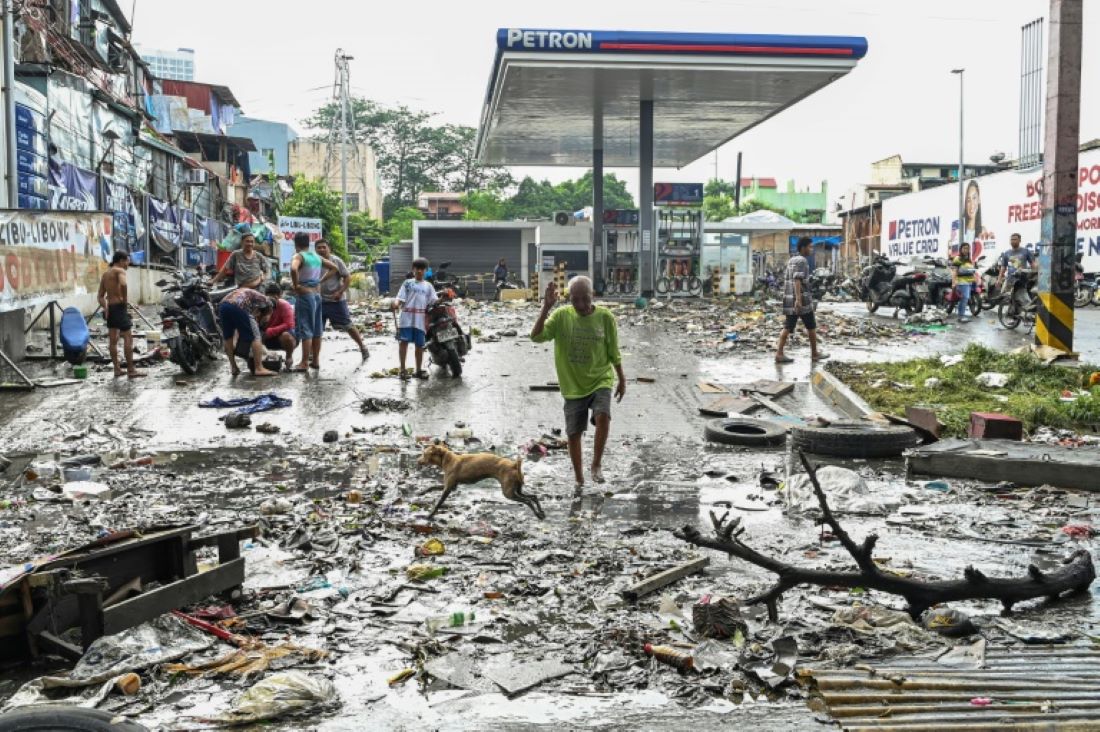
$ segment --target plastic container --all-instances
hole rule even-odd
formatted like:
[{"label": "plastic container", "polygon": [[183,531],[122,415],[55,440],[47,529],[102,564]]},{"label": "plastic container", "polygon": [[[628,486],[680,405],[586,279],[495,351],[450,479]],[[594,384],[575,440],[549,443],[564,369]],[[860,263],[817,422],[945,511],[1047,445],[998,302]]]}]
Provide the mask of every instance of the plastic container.
[{"label": "plastic container", "polygon": [[88,367],[85,365],[77,365],[73,367],[73,377],[77,379],[86,379],[88,375]]}]

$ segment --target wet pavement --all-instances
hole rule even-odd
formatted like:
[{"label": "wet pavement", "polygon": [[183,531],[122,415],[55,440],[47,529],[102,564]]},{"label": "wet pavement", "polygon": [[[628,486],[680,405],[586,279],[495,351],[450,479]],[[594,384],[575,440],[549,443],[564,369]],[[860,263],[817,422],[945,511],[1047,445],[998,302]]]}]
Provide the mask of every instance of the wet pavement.
[{"label": "wet pavement", "polygon": [[[563,449],[524,463],[527,491],[538,494],[548,517],[540,523],[525,506],[505,500],[494,480],[458,488],[429,528],[447,547],[440,558],[415,559],[412,549],[426,540],[424,506],[435,500],[439,473],[415,465],[423,442],[454,430],[453,447],[515,455],[562,424],[560,396],[528,387],[555,380],[551,348],[527,341],[533,307],[482,306],[460,314],[481,332],[458,380],[439,374],[423,382],[371,377],[398,365],[392,333],[372,336],[367,363],[343,334],[326,333],[320,373],[231,378],[222,359],[189,378],[168,363],[151,368],[149,378],[130,383],[95,368],[87,383],[1,396],[0,441],[4,454],[107,453],[111,460],[153,454],[155,465],[97,472],[116,497],[106,503],[24,503],[0,510],[0,566],[90,539],[106,528],[184,520],[213,528],[260,520],[265,537],[245,547],[249,576],[242,614],[297,595],[314,604],[318,616],[298,626],[261,623],[255,631],[332,652],[328,660],[294,666],[333,679],[341,704],[307,722],[310,729],[537,729],[550,726],[591,729],[662,729],[696,722],[781,731],[819,726],[796,686],[769,689],[736,664],[688,676],[643,656],[641,640],[694,645],[690,606],[704,593],[744,598],[767,587],[773,577],[762,569],[678,542],[670,530],[691,524],[709,532],[711,510],[741,515],[747,543],[792,562],[847,568],[847,557],[835,542],[824,541],[813,519],[787,513],[777,492],[760,487],[761,470],[785,477],[792,458],[785,449],[731,448],[704,442],[698,407],[710,400],[697,382],[795,381],[795,393],[778,401],[801,416],[832,415],[807,388],[812,367],[804,340],[794,339],[792,365],[776,366],[764,335],[725,342],[714,312],[699,313],[701,331],[668,322],[683,312],[675,303],[661,310],[617,309],[629,390],[615,412],[604,470],[610,482],[576,493]],[[891,505],[883,514],[842,516],[852,536],[880,533],[877,556],[887,567],[919,576],[954,577],[969,563],[992,575],[1023,574],[1031,561],[1055,562],[1071,547],[1098,548],[1096,538],[1076,540],[1059,530],[1068,523],[1096,523],[1096,499],[1041,489],[995,494],[961,481],[944,494],[903,479],[900,461],[846,463],[868,479],[873,495]],[[913,626],[913,644],[861,636],[830,621],[836,609],[874,602],[897,610],[900,598],[812,587],[788,594],[781,603],[779,625],[753,614],[743,652],[767,659],[769,641],[789,635],[799,638],[799,661],[845,663],[870,654],[943,648],[946,642]],[[989,312],[973,323],[930,333],[895,332],[891,339],[853,335],[851,322],[897,323],[851,303],[825,304],[818,311],[825,346],[836,358],[855,361],[957,352],[974,340],[1005,350],[1029,343],[1029,335],[1003,331]],[[248,681],[201,678],[181,682],[149,678],[150,697],[106,704],[154,728],[182,728],[225,709]],[[465,653],[480,663],[562,661],[575,671],[510,699],[498,690],[448,685],[423,670],[433,659]],[[1078,642],[1100,634],[1100,593],[1092,593],[1049,607],[1023,606],[1019,621],[1070,629]],[[223,427],[220,410],[199,408],[201,400],[256,395],[268,391],[293,400],[293,406],[251,416],[282,428],[275,436]],[[691,558],[707,555],[709,567],[629,606],[617,599],[621,588]],[[1076,344],[1085,360],[1100,361],[1100,310],[1080,313]],[[1016,642],[998,626],[994,603],[959,603],[995,642]],[[359,406],[365,397],[406,398],[412,409],[362,414]],[[446,576],[417,585],[404,578],[414,561],[448,567]],[[476,609],[478,621],[468,627],[433,627],[430,619]],[[0,673],[0,699],[7,698],[27,675]],[[263,515],[263,502],[283,497],[290,508]],[[779,327],[776,315],[762,315],[761,335]],[[417,672],[408,682],[387,683],[404,668]],[[345,501],[349,489],[365,493],[362,505]],[[325,430],[338,430],[339,443],[323,444]],[[4,497],[21,500],[29,486],[18,486]],[[303,722],[285,721],[275,729],[303,729]]]}]

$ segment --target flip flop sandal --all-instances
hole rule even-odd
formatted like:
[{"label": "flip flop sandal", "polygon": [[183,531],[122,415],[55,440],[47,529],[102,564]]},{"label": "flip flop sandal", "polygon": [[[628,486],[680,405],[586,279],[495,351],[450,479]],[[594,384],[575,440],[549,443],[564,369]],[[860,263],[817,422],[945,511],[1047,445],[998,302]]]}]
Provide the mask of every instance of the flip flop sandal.
[{"label": "flip flop sandal", "polygon": [[309,369],[298,367],[293,367],[286,370],[290,373],[306,373]]},{"label": "flip flop sandal", "polygon": [[402,371],[399,375],[399,379],[402,381],[408,381],[412,378],[410,372],[406,371]]},{"label": "flip flop sandal", "polygon": [[783,358],[776,358],[774,363],[781,364],[786,364],[793,363],[794,359],[785,355]]},{"label": "flip flop sandal", "polygon": [[426,380],[430,378],[427,372],[423,370],[415,372],[414,377],[420,380]]}]

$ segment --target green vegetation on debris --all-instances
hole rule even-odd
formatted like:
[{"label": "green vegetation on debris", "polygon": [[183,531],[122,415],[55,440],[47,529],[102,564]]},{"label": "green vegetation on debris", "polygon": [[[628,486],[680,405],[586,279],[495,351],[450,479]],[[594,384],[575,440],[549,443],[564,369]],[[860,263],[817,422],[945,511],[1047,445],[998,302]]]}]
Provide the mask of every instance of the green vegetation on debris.
[{"label": "green vegetation on debris", "polygon": [[[965,350],[961,363],[945,366],[939,356],[896,362],[858,364],[838,362],[830,365],[830,370],[879,412],[903,416],[908,405],[934,409],[940,422],[944,424],[944,436],[966,436],[971,411],[1004,413],[1020,419],[1029,433],[1042,426],[1086,430],[1100,423],[1100,385],[1084,393],[1089,375],[1099,369],[1088,365],[1076,368],[1045,364],[1030,353],[1008,354],[972,344]],[[1007,385],[1002,388],[985,387],[976,378],[985,371],[1008,375]],[[1063,391],[1070,391],[1076,398],[1063,400]],[[929,379],[940,380],[926,386]]]}]

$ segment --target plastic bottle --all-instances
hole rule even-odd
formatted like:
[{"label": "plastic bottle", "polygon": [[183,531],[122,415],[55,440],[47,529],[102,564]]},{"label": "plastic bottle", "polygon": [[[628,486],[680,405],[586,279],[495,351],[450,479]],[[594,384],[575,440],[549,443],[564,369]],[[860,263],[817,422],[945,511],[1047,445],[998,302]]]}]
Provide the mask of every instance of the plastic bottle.
[{"label": "plastic bottle", "polygon": [[667,646],[654,645],[646,643],[644,646],[645,653],[655,658],[664,664],[672,666],[681,670],[689,670],[694,668],[694,658],[689,654]]}]

